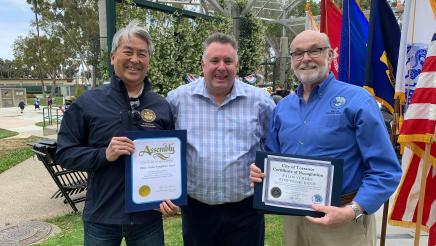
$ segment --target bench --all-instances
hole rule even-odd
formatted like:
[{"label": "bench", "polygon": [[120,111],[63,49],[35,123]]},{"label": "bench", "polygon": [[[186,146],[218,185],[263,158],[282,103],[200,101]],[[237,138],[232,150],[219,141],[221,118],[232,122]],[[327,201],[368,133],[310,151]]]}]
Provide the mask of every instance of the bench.
[{"label": "bench", "polygon": [[88,176],[86,172],[68,170],[59,165],[54,158],[56,149],[56,142],[52,140],[42,140],[31,145],[32,150],[40,161],[42,162],[59,189],[59,190],[54,193],[51,198],[64,198],[64,203],[68,203],[75,212],[79,211],[78,210],[75,204],[84,201],[87,189],[87,178]]}]

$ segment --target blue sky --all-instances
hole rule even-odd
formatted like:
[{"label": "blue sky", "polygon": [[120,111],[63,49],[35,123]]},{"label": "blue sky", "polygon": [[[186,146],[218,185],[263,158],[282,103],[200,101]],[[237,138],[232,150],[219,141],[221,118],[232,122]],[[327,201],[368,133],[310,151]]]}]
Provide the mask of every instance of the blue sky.
[{"label": "blue sky", "polygon": [[30,5],[26,3],[26,0],[1,0],[0,7],[0,58],[12,60],[13,58],[13,43],[15,39],[19,36],[25,37],[32,29],[31,25],[31,21],[35,18]]}]

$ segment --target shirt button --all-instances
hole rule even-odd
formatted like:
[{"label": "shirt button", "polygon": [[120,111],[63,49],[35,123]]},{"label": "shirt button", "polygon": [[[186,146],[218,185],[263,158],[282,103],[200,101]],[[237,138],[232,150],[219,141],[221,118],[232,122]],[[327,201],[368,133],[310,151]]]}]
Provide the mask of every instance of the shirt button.
[{"label": "shirt button", "polygon": [[307,120],[304,120],[304,124],[307,125]]},{"label": "shirt button", "polygon": [[301,141],[299,141],[297,142],[301,145],[305,144]]}]

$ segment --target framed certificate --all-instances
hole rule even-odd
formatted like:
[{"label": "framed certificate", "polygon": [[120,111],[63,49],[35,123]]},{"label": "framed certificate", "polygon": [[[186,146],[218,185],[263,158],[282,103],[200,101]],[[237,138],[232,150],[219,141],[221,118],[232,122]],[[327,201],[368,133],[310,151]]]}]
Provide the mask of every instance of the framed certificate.
[{"label": "framed certificate", "polygon": [[125,174],[125,208],[127,212],[134,212],[154,209],[159,208],[159,204],[163,201],[167,199],[178,205],[185,205],[187,201],[186,158],[186,130],[173,130],[169,131],[143,131],[127,132],[126,136],[134,141],[135,149],[133,154],[126,157]]},{"label": "framed certificate", "polygon": [[323,216],[323,213],[315,211],[310,207],[314,203],[324,205],[340,206],[340,196],[342,188],[342,171],[343,159],[322,158],[261,152],[257,152],[256,157],[256,164],[266,175],[262,183],[256,183],[254,190],[254,208],[262,210],[266,213],[274,213],[292,215],[308,215],[318,217]]}]

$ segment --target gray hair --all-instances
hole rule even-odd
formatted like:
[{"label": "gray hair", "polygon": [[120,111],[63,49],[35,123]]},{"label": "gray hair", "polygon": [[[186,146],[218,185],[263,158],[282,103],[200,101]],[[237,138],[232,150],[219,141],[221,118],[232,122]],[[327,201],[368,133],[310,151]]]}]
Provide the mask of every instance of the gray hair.
[{"label": "gray hair", "polygon": [[231,36],[223,33],[218,32],[211,34],[205,41],[203,44],[203,53],[202,58],[204,61],[207,55],[207,49],[209,45],[213,43],[230,44],[236,51],[236,61],[238,61],[237,47],[237,43],[235,39]]},{"label": "gray hair", "polygon": [[142,26],[138,20],[133,20],[126,26],[118,30],[113,37],[111,53],[115,52],[119,46],[120,40],[123,38],[127,39],[133,36],[137,36],[144,40],[147,43],[148,47],[148,52],[151,57],[153,50],[153,46],[152,42],[151,37],[145,28],[145,27]]}]

